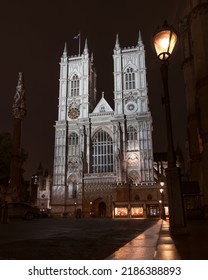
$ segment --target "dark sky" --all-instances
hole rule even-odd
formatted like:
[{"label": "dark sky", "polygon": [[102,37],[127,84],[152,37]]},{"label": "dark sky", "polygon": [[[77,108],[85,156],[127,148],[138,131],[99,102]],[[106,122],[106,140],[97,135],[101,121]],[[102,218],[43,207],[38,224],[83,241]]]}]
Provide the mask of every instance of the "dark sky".
[{"label": "dark sky", "polygon": [[[133,46],[137,44],[139,30],[141,30],[143,41],[145,45],[146,54],[147,77],[149,92],[149,100],[153,121],[153,135],[154,151],[166,151],[165,116],[164,109],[161,104],[162,85],[159,68],[160,66],[156,59],[152,43],[152,35],[157,26],[162,24],[165,19],[177,28],[179,20],[183,17],[185,8],[186,0],[156,0],[102,1],[95,0],[87,1],[53,0],[24,0],[14,1],[8,0],[1,4],[1,11],[0,22],[1,30],[0,34],[1,38],[0,52],[1,56],[0,69],[1,73],[0,92],[1,96],[0,109],[0,132],[12,132],[13,126],[13,121],[11,112],[19,71],[24,72],[25,80],[27,111],[27,116],[23,119],[22,128],[22,147],[30,155],[25,166],[27,179],[35,172],[40,162],[52,173],[54,142],[54,125],[57,118],[59,71],[59,64],[65,41],[67,42],[69,55],[78,54],[78,42],[72,39],[77,33],[81,32],[81,46],[83,51],[84,41],[87,36],[89,49],[93,54],[98,77],[97,81],[98,101],[103,90],[107,101],[113,106],[113,62],[112,57],[116,34],[118,32],[121,47]],[[171,61],[169,69],[170,77],[169,82],[173,120],[175,145],[180,145],[183,150],[186,130],[186,112],[180,48],[178,43]]]}]

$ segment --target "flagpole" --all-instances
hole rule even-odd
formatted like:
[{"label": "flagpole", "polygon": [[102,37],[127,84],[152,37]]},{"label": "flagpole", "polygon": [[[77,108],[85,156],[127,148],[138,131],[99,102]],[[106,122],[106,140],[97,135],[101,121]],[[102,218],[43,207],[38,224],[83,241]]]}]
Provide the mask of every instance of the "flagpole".
[{"label": "flagpole", "polygon": [[80,32],[75,36],[72,38],[76,40],[78,39],[79,41],[79,50],[77,51],[79,51],[78,55],[80,56],[81,42],[81,32]]}]

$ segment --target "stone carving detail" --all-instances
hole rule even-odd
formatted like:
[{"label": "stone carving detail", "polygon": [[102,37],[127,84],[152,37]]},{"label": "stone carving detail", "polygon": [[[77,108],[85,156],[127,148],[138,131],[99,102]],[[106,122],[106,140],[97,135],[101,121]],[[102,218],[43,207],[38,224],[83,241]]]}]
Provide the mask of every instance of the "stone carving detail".
[{"label": "stone carving detail", "polygon": [[96,192],[94,193],[100,192],[104,192],[105,194],[112,191],[113,185],[105,184],[95,184],[91,183],[93,184],[85,184],[85,192]]},{"label": "stone carving detail", "polygon": [[12,110],[14,118],[22,119],[26,114],[25,97],[25,91],[24,86],[23,75],[20,71],[19,74],[18,83],[16,88],[16,92],[14,96],[14,102]]},{"label": "stone carving detail", "polygon": [[133,153],[129,155],[128,158],[128,165],[129,167],[132,166],[130,167],[135,166],[139,166],[139,159],[137,155]]},{"label": "stone carving detail", "polygon": [[79,165],[79,160],[76,158],[72,158],[68,163],[68,168],[69,172],[74,172],[78,171]]},{"label": "stone carving detail", "polygon": [[74,99],[69,105],[69,109],[74,108],[79,109],[79,105],[80,106]]},{"label": "stone carving detail", "polygon": [[125,95],[125,103],[129,102],[130,101],[136,102],[138,98],[138,94],[135,92],[130,92],[126,94]]},{"label": "stone carving detail", "polygon": [[67,179],[67,185],[70,185],[71,183],[74,184],[76,183],[77,185],[77,178],[76,174],[74,174],[72,173]]},{"label": "stone carving detail", "polygon": [[128,175],[128,177],[129,181],[130,181],[134,184],[139,184],[140,182],[140,178],[139,174],[136,170],[132,170]]}]

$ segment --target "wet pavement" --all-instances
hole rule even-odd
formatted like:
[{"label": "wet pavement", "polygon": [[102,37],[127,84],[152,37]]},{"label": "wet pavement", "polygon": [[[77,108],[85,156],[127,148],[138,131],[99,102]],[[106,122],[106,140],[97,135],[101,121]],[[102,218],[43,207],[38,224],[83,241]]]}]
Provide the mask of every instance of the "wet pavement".
[{"label": "wet pavement", "polygon": [[91,260],[92,259],[96,259],[100,260],[105,259],[127,243],[143,233],[150,228],[158,223],[157,219],[99,219],[68,219],[61,218],[59,219],[47,218],[45,219],[36,219],[31,221],[19,220],[12,220],[7,224],[0,224],[0,259],[16,259],[20,260],[24,259],[28,260],[35,259],[51,260],[55,259],[59,260],[72,259],[78,260],[83,259]]},{"label": "wet pavement", "polygon": [[155,224],[150,227],[143,232],[139,234],[133,239],[111,255],[106,259],[110,260],[130,260],[128,259],[135,260],[152,260],[155,258],[157,245],[162,224],[162,220],[158,220]]},{"label": "wet pavement", "polygon": [[208,260],[208,220],[192,220],[187,222],[187,235],[171,236],[169,232],[169,223],[168,218],[165,222],[160,219],[117,219],[113,220],[109,219],[48,219],[37,219],[32,221],[18,220],[13,220],[7,225],[0,224],[0,259],[37,260],[82,260],[163,260]]},{"label": "wet pavement", "polygon": [[156,224],[149,228],[108,257],[107,259],[114,260],[129,259],[134,260],[208,260],[208,220],[187,220],[187,234],[171,236],[169,232],[169,221],[168,219],[165,221],[159,220]]}]

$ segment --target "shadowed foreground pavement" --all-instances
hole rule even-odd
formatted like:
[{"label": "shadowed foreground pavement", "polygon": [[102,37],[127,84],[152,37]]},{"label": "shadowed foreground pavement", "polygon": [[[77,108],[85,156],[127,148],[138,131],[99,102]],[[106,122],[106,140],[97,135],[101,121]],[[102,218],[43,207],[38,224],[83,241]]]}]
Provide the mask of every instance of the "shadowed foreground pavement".
[{"label": "shadowed foreground pavement", "polygon": [[110,260],[208,260],[208,220],[193,220],[187,222],[188,234],[174,237],[169,235],[169,220],[164,221],[156,219],[117,219],[113,220],[109,219],[39,219],[31,221],[14,220],[7,224],[0,224],[0,259],[39,260],[84,260],[101,260],[105,259]]},{"label": "shadowed foreground pavement", "polygon": [[57,219],[47,218],[45,219],[36,219],[32,221],[18,220],[11,220],[9,224],[0,224],[0,259],[20,259],[18,260],[41,259],[48,260],[56,259],[60,260],[73,259],[77,260],[82,259],[96,259],[101,260],[106,258],[121,247],[159,222],[157,219],[117,219],[113,220],[109,219]]},{"label": "shadowed foreground pavement", "polygon": [[[187,220],[187,234],[185,235],[170,237],[168,227],[169,229],[169,223],[164,221],[161,229],[159,242],[158,245],[158,255],[159,259],[167,259],[167,258],[172,246],[174,245],[175,249],[175,253],[173,254],[173,259],[190,260],[208,260],[208,220],[206,219],[204,220],[201,219],[197,220]],[[173,245],[172,244],[173,241]]]}]

